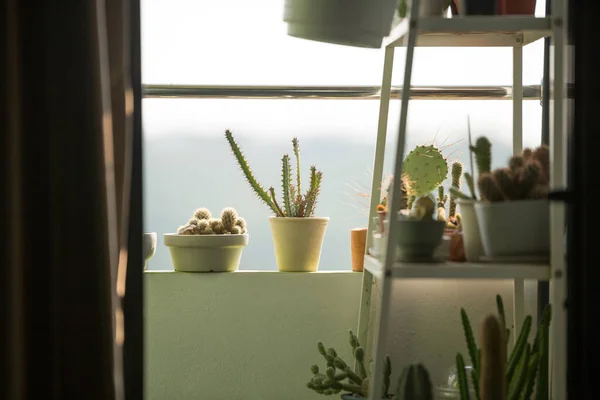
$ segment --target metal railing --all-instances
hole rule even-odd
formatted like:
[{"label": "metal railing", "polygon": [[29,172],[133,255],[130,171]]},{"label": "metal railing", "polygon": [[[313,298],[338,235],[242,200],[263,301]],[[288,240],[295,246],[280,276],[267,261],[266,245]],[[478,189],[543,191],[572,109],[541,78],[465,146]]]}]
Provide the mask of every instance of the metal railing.
[{"label": "metal railing", "polygon": [[[297,99],[344,100],[378,100],[380,96],[380,88],[376,86],[239,86],[208,86],[186,85],[149,85],[143,85],[143,98],[191,98],[214,99]],[[512,99],[512,86],[418,86],[412,88],[412,98],[418,100],[508,100]],[[536,85],[523,86],[523,100],[541,100],[541,85]],[[391,99],[400,99],[402,89],[398,87],[392,87]]]}]

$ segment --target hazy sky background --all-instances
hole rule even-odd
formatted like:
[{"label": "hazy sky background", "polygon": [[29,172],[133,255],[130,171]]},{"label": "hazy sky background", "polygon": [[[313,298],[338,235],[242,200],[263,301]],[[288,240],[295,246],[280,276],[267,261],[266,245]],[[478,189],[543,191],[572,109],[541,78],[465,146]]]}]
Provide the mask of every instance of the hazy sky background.
[{"label": "hazy sky background", "polygon": [[[372,164],[377,125],[378,100],[242,100],[177,99],[146,99],[143,103],[144,142],[145,230],[159,233],[159,249],[150,264],[150,269],[172,269],[168,251],[162,244],[162,234],[173,231],[187,220],[195,208],[210,205],[214,212],[232,204],[254,223],[249,226],[251,238],[242,260],[242,269],[275,269],[266,207],[255,198],[237,168],[223,137],[224,129],[231,129],[247,152],[260,181],[279,189],[279,163],[283,152],[289,152],[291,137],[299,136],[303,152],[303,172],[314,162],[324,173],[324,188],[317,214],[332,218],[326,237],[321,265],[322,270],[350,269],[349,228],[366,224],[366,217],[346,203],[354,203],[347,184],[356,181],[370,186],[368,174]],[[218,0],[142,0],[142,63],[143,83],[150,84],[248,85],[380,85],[384,50],[362,49],[314,42],[288,37],[283,19],[283,0]],[[451,160],[466,161],[466,115],[471,115],[473,136],[487,135],[498,151],[493,164],[503,164],[510,151],[512,132],[512,108],[510,101],[415,101],[410,104],[407,149],[432,139],[438,144],[455,144],[444,151]],[[417,48],[413,77],[414,85],[512,85],[512,50],[503,48]],[[543,40],[524,48],[524,84],[539,84],[542,78],[543,58]],[[540,139],[541,107],[538,101],[526,101],[524,105],[524,145],[537,145]],[[388,140],[394,146],[400,102],[391,102]],[[402,79],[405,50],[400,48],[396,52],[393,84],[399,84]],[[389,171],[394,153],[392,148],[385,165]],[[537,13],[543,15],[544,1],[538,2]]]}]

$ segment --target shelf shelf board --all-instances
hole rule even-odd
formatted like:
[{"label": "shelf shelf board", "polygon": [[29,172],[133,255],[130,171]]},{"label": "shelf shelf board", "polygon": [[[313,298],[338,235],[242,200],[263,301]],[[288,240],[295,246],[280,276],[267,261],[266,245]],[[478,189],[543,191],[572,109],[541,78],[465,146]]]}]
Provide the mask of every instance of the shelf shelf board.
[{"label": "shelf shelf board", "polygon": [[[462,263],[451,262],[441,263],[416,263],[396,262],[392,269],[392,278],[455,279],[524,279],[531,280],[546,281],[550,279],[550,267],[544,264],[490,263],[470,263],[466,262]],[[381,279],[383,275],[383,264],[376,258],[367,254],[365,258],[364,266],[367,271],[374,275],[376,279]]]},{"label": "shelf shelf board", "polygon": [[[443,18],[439,17],[427,17],[419,18],[417,25],[419,34],[415,46],[428,47],[509,47],[517,45],[526,45],[544,37],[551,35],[551,18],[541,18],[530,16],[472,16],[468,17]],[[410,21],[406,18],[397,25],[383,42],[385,47],[404,47],[404,38],[408,32]]]}]

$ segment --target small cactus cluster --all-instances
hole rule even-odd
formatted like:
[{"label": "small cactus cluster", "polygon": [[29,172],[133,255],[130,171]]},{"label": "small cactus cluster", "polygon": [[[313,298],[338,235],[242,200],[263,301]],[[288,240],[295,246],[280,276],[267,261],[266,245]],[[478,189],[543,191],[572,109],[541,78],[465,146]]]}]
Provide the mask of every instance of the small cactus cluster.
[{"label": "small cactus cluster", "polygon": [[[524,321],[512,352],[507,356],[507,347],[509,342],[510,330],[506,326],[503,302],[501,296],[497,294],[496,298],[498,317],[489,316],[482,322],[481,337],[481,348],[477,347],[469,319],[465,310],[461,308],[461,317],[468,350],[472,365],[472,378],[477,400],[531,399],[535,389],[535,400],[548,400],[548,370],[549,366],[548,355],[549,328],[551,319],[551,305],[546,305],[532,346],[528,340],[532,326],[532,316],[527,316]],[[456,357],[456,365],[461,399],[470,400],[470,395],[466,375],[464,358],[459,352]]]},{"label": "small cactus cluster", "polygon": [[399,378],[396,396],[397,400],[405,399],[408,400],[433,400],[433,394],[432,385],[428,371],[422,364],[414,364],[404,368]]},{"label": "small cactus cluster", "polygon": [[525,149],[518,155],[511,157],[508,167],[495,169],[494,171],[481,174],[478,179],[478,187],[482,200],[491,202],[510,201],[530,199],[541,199],[547,197],[549,186],[549,151],[548,146],[543,145],[535,149]]},{"label": "small cactus cluster", "polygon": [[312,217],[314,213],[320,191],[323,173],[317,170],[315,166],[311,166],[310,171],[310,179],[308,189],[302,194],[300,167],[299,141],[296,137],[292,141],[294,154],[296,161],[296,178],[294,183],[292,164],[289,155],[285,154],[282,159],[282,191],[283,197],[281,206],[277,200],[274,188],[270,187],[267,192],[263,187],[256,179],[245,157],[236,141],[234,140],[232,131],[227,130],[225,136],[236,159],[246,179],[255,193],[270,209],[277,217]]},{"label": "small cactus cluster", "polygon": [[[342,392],[350,393],[362,397],[368,397],[369,393],[370,379],[369,374],[365,365],[365,352],[358,339],[351,330],[349,333],[349,341],[357,366],[356,373],[348,363],[341,359],[333,348],[326,348],[322,342],[319,342],[317,346],[319,353],[326,359],[326,370],[322,372],[317,365],[312,365],[311,370],[313,376],[306,386],[317,393],[325,395],[333,395]],[[384,367],[384,398],[391,398],[394,396],[390,392],[391,362],[390,358],[386,356]]]},{"label": "small cactus cluster", "polygon": [[222,210],[220,218],[212,218],[209,210],[205,208],[200,208],[195,211],[193,216],[186,225],[179,227],[177,231],[178,235],[219,235],[242,234],[247,233],[246,221],[238,215],[234,208],[229,207]]}]

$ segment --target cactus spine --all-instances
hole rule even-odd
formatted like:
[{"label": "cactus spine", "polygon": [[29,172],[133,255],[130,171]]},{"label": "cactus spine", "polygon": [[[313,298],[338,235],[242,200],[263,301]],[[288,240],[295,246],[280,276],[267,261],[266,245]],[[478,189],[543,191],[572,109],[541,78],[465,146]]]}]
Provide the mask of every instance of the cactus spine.
[{"label": "cactus spine", "polygon": [[[358,339],[351,330],[349,333],[349,341],[355,361],[357,365],[357,372],[353,371],[349,365],[342,359],[338,355],[334,348],[330,348],[326,349],[323,343],[319,342],[317,345],[318,352],[322,355],[326,362],[326,367],[324,375],[317,365],[312,365],[311,370],[313,376],[306,386],[317,393],[325,395],[332,395],[345,391],[363,397],[367,397],[369,392],[370,380],[365,364],[365,358],[364,351],[360,344]],[[389,390],[391,372],[391,360],[386,356],[384,367],[384,396],[390,397]]]},{"label": "cactus spine", "polygon": [[315,166],[311,166],[311,171],[309,188],[303,195],[301,191],[300,158],[299,142],[297,138],[293,138],[292,142],[294,155],[296,160],[296,183],[294,186],[293,172],[290,158],[287,154],[282,157],[282,181],[283,209],[276,199],[275,189],[271,186],[267,191],[258,183],[246,159],[239,146],[233,137],[233,133],[227,129],[225,136],[236,159],[246,179],[255,193],[271,210],[278,217],[313,217],[322,181],[322,172],[317,170]]},{"label": "cactus spine", "polygon": [[428,371],[422,364],[406,366],[399,378],[396,399],[397,400],[433,400],[432,384],[431,383]]},{"label": "cactus spine", "polygon": [[[482,342],[483,348],[478,351],[474,340],[470,324],[465,311],[461,308],[461,316],[469,353],[473,361],[473,354],[477,354],[473,366],[473,382],[477,391],[477,400],[490,400],[483,391],[491,384],[496,385],[499,379],[498,370],[488,370],[484,371],[483,360],[492,353],[499,352],[504,359],[502,372],[504,388],[504,396],[501,400],[508,399],[512,400],[525,399],[530,399],[535,387],[535,400],[548,400],[548,347],[549,327],[551,320],[551,306],[547,305],[545,309],[536,334],[533,345],[529,344],[528,339],[532,324],[532,316],[527,316],[524,320],[515,345],[507,359],[508,338],[510,334],[510,329],[506,328],[503,302],[501,297],[497,294],[496,299],[498,315],[497,321],[500,328],[499,335],[497,327],[492,327],[493,322],[485,321],[482,328]],[[457,366],[459,377],[459,383],[461,394],[461,399],[469,399],[469,394],[466,385],[460,385],[461,379],[460,374],[464,375],[464,362],[460,353],[457,356]],[[490,343],[485,341],[489,339],[492,341],[494,346],[500,345],[499,339],[503,343],[504,349],[487,347]],[[498,354],[493,356],[494,362],[500,362]],[[492,383],[482,380],[495,379]],[[489,373],[497,377],[491,379]],[[492,330],[492,337],[488,330]],[[483,376],[488,373],[487,377]]]},{"label": "cactus spine", "polygon": [[234,208],[228,207],[222,210],[220,218],[211,218],[211,214],[209,210],[205,208],[200,208],[195,211],[193,217],[189,220],[187,224],[178,228],[177,233],[181,235],[210,235],[215,234],[220,235],[239,234],[243,234],[247,233],[246,226],[246,221],[242,218],[238,216],[237,212]]}]

